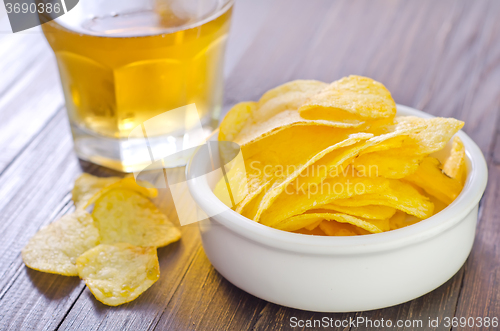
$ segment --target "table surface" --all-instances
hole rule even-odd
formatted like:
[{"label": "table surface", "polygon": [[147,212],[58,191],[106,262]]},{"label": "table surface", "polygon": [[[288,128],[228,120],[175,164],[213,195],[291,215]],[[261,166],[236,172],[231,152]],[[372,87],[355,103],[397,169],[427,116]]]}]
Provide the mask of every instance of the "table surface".
[{"label": "table surface", "polygon": [[[55,60],[39,28],[16,34],[0,32],[0,330],[56,329],[67,330],[283,330],[290,329],[290,318],[311,319],[326,316],[337,319],[362,317],[397,320],[454,317],[500,317],[500,153],[499,111],[500,89],[500,1],[436,0],[311,0],[241,0],[236,3],[226,61],[225,110],[238,101],[258,99],[265,90],[293,79],[316,79],[329,82],[351,73],[368,76],[387,85],[397,103],[408,105],[439,116],[451,116],[466,122],[464,129],[482,149],[489,166],[489,183],[480,207],[480,218],[473,250],[464,267],[448,282],[425,296],[397,306],[374,311],[339,314],[316,313],[291,309],[263,301],[238,289],[218,274],[205,255],[195,226],[182,227],[182,241],[158,250],[162,275],[158,282],[136,300],[120,307],[108,307],[96,301],[78,277],[64,277],[31,270],[24,266],[20,254],[22,248],[39,228],[73,209],[70,193],[74,180],[82,171],[104,176],[113,175],[112,171],[78,160],[74,152]],[[173,221],[178,221],[168,193],[160,199],[161,207]],[[5,27],[6,19],[5,14],[0,18],[1,26]]]}]

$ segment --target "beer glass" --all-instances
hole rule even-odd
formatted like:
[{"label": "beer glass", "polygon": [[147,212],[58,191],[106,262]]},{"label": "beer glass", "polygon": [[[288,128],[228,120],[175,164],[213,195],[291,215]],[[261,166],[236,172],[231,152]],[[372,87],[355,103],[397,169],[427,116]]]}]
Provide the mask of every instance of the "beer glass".
[{"label": "beer glass", "polygon": [[[151,150],[162,149],[163,155],[177,152],[186,146],[186,139],[190,139],[188,147],[201,140],[217,126],[221,109],[223,82],[223,58],[230,20],[233,0],[81,0],[73,9],[64,15],[42,25],[42,29],[56,57],[76,151],[80,158],[104,166],[125,172],[139,171],[152,162]],[[187,116],[198,117],[200,125],[186,127],[186,123],[193,122],[178,116],[157,117],[186,106],[197,111],[186,112]],[[144,122],[156,123],[156,127],[148,132],[144,131]],[[180,160],[171,166],[182,165],[186,160]],[[148,152],[143,148],[146,135]]]}]

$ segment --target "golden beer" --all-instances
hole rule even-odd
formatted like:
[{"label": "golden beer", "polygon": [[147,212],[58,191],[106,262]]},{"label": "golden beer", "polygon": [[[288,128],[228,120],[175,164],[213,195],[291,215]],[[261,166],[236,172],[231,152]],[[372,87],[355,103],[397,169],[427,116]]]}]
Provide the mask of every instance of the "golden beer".
[{"label": "golden beer", "polygon": [[[102,164],[98,155],[97,159],[85,151],[76,144],[77,136],[86,135],[115,139],[128,139],[131,130],[145,121],[170,110],[195,103],[203,127],[211,130],[217,126],[222,101],[223,57],[229,27],[232,1],[208,1],[213,8],[208,8],[206,4],[203,13],[177,15],[175,10],[170,10],[170,0],[158,0],[155,10],[138,10],[134,12],[114,13],[90,18],[77,12],[71,17],[72,11],[60,18],[42,25],[44,33],[56,56],[67,107],[78,154],[83,158]],[[120,163],[121,147],[101,157],[113,159]],[[158,134],[167,136],[175,133],[176,123],[171,124]],[[129,171],[128,167],[112,164],[103,164],[116,169]],[[82,1],[75,10],[86,2]]]}]

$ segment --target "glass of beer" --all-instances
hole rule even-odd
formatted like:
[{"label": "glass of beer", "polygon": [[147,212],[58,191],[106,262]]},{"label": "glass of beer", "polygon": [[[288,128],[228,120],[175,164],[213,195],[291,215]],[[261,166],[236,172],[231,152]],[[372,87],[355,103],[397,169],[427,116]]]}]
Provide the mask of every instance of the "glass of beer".
[{"label": "glass of beer", "polygon": [[[82,0],[68,13],[42,25],[43,31],[56,56],[76,151],[81,159],[124,172],[130,172],[142,170],[153,162],[151,151],[159,149],[173,153],[193,145],[193,139],[200,142],[217,126],[221,108],[223,84],[223,57],[228,33],[233,0]],[[187,127],[185,118],[163,116],[161,122],[158,116],[189,105],[195,107],[201,126]],[[145,122],[157,124],[154,130],[144,131]],[[186,161],[180,160],[168,166],[180,166]],[[146,150],[144,143],[145,135],[147,139]]]}]

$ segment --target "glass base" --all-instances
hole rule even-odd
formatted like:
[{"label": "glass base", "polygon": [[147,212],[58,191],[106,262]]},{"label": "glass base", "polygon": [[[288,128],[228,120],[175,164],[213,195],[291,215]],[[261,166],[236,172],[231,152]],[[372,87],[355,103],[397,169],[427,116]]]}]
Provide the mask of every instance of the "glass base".
[{"label": "glass base", "polygon": [[[142,170],[149,166],[150,171],[153,162],[152,155],[157,155],[160,150],[163,156],[173,155],[165,159],[169,161],[163,163],[161,167],[170,168],[185,166],[190,156],[183,153],[176,153],[185,150],[185,135],[176,136],[174,135],[167,135],[148,138],[147,146],[143,138],[131,139],[126,138],[122,139],[112,138],[99,135],[76,125],[72,124],[71,128],[73,136],[75,150],[79,158],[102,166],[126,173],[137,172]],[[199,132],[190,132],[191,140],[193,136],[200,136],[200,144],[204,143],[204,138],[210,135],[213,129],[205,127]],[[179,158],[174,156],[178,154]]]}]

